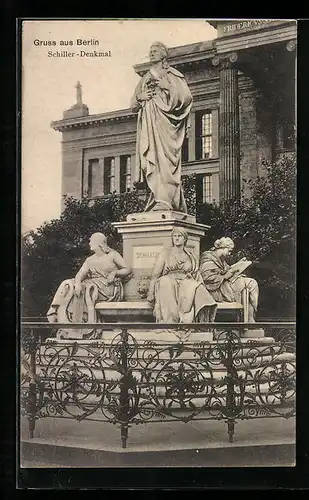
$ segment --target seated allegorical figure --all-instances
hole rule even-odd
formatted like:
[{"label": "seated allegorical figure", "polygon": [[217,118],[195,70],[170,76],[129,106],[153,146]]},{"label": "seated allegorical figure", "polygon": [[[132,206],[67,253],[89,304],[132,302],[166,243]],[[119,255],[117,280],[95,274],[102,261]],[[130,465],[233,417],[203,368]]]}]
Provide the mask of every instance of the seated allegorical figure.
[{"label": "seated allegorical figure", "polygon": [[205,287],[199,272],[197,260],[192,252],[185,248],[188,236],[184,229],[175,228],[172,232],[172,247],[162,251],[157,260],[152,273],[147,300],[154,306],[154,314],[157,323],[181,323],[204,322],[213,322],[216,314],[216,303]]},{"label": "seated allegorical figure", "polygon": [[[106,236],[102,233],[94,233],[91,237],[89,242],[91,251],[95,253],[87,258],[74,278],[65,280],[61,283],[56,292],[47,314],[48,321],[52,323],[97,323],[97,318],[95,308],[96,301],[121,301],[123,297],[123,286],[122,281],[130,276],[131,270],[126,264],[123,258],[117,251],[110,248],[107,244]],[[66,331],[70,332],[70,328]]]},{"label": "seated allegorical figure", "polygon": [[214,242],[214,246],[208,251],[202,253],[200,259],[200,271],[206,288],[217,302],[242,302],[242,292],[246,289],[248,293],[249,302],[248,307],[248,322],[255,322],[255,316],[258,304],[259,291],[258,284],[253,278],[247,277],[242,274],[242,270],[248,267],[252,263],[245,258],[231,266],[226,262],[226,258],[231,254],[234,248],[234,243],[232,239],[228,237],[222,237]]}]

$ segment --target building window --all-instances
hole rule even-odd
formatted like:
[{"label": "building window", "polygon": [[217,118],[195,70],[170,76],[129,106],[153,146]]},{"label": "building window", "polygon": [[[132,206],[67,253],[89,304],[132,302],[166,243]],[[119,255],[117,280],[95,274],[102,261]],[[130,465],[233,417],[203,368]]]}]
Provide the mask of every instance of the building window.
[{"label": "building window", "polygon": [[120,191],[121,193],[129,191],[131,187],[131,156],[129,155],[122,155],[124,156],[120,156]]},{"label": "building window", "polygon": [[102,194],[102,178],[100,178],[100,174],[99,161],[98,159],[90,159],[88,163],[88,196],[90,197],[94,197],[98,196]]},{"label": "building window", "polygon": [[195,123],[196,145],[196,160],[207,159],[212,157],[212,111],[205,111],[201,112],[195,112]]},{"label": "building window", "polygon": [[113,157],[108,157],[104,158],[104,171],[103,175],[104,179],[103,184],[104,182],[104,195],[109,194],[115,191],[115,158]]},{"label": "building window", "polygon": [[183,142],[182,149],[181,158],[182,162],[188,162],[188,138],[186,135]]},{"label": "building window", "polygon": [[197,203],[212,203],[213,201],[213,189],[212,174],[197,174],[196,177],[196,199]]},{"label": "building window", "polygon": [[202,195],[203,203],[212,203],[212,197],[213,199],[212,192],[212,176],[210,175],[204,175],[202,179]]}]

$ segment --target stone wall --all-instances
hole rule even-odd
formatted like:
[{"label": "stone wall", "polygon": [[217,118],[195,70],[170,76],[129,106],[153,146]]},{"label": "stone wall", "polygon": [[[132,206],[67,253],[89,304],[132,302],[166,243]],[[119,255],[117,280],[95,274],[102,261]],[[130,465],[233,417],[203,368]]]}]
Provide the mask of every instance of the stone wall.
[{"label": "stone wall", "polygon": [[262,163],[263,160],[272,160],[272,148],[273,126],[272,111],[269,103],[265,97],[256,89],[252,86],[240,92],[239,100],[240,114],[240,159],[241,183],[245,194],[249,194],[244,180],[255,179],[259,176],[265,173]]},{"label": "stone wall", "polygon": [[68,147],[68,145],[63,143],[62,146],[62,201],[61,199],[62,206],[62,210],[64,209],[63,196],[65,195],[74,197],[81,200],[82,190],[82,186],[83,156],[83,149],[79,143],[75,144],[75,147]]},{"label": "stone wall", "polygon": [[[63,171],[62,192],[80,199],[86,187],[87,181],[86,177],[87,163],[89,159],[128,154],[132,156],[132,183],[137,179],[135,169],[136,115],[132,116],[119,117],[104,121],[95,122],[96,115],[92,115],[93,123],[63,130]],[[189,131],[189,162],[183,166],[183,174],[196,173],[218,173],[218,165],[213,163],[218,157],[218,138],[220,97],[219,92],[219,73],[217,69],[205,67],[190,70],[186,75],[193,95],[194,101],[192,111],[191,127]],[[238,81],[239,89],[240,135],[240,168],[241,186],[245,188],[245,193],[249,194],[243,179],[254,179],[259,175],[263,175],[262,159],[271,160],[273,153],[274,121],[271,108],[271,101],[258,91],[253,81],[247,76],[240,72]],[[195,163],[195,140],[194,119],[193,112],[204,109],[212,109],[214,118],[213,129],[213,159]]]},{"label": "stone wall", "polygon": [[[136,117],[126,120],[117,120],[109,121],[77,128],[70,128],[63,131],[62,154],[62,196],[67,195],[80,199],[87,188],[84,183],[87,182],[87,163],[90,158],[102,158],[105,156],[116,156],[122,154],[130,154],[134,157],[136,136]],[[133,178],[134,176],[134,160],[133,162]],[[62,200],[62,209],[64,208]]]}]

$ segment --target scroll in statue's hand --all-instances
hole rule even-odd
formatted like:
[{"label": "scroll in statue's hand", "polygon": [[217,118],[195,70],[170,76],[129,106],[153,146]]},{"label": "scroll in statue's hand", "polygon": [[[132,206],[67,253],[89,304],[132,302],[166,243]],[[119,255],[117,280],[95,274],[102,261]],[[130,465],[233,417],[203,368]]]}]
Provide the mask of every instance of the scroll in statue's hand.
[{"label": "scroll in statue's hand", "polygon": [[140,101],[146,101],[150,100],[153,96],[154,95],[154,91],[150,89],[147,89],[147,90],[140,92],[141,93],[137,96],[137,100]]}]

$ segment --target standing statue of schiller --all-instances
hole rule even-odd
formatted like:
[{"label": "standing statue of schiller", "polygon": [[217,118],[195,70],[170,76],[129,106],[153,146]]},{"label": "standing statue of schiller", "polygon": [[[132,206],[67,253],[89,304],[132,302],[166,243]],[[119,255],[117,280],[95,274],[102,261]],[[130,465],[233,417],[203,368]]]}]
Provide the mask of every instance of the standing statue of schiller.
[{"label": "standing statue of schiller", "polygon": [[186,132],[187,122],[192,105],[192,96],[184,75],[168,64],[167,59],[168,54],[166,46],[160,42],[154,42],[150,48],[149,58],[152,64],[149,70],[141,79],[136,88],[131,104],[132,112],[138,112],[136,154],[137,166],[140,183],[145,180],[150,190],[150,194],[145,211],[156,210],[172,210],[187,213],[187,208],[181,184],[181,151]]}]

